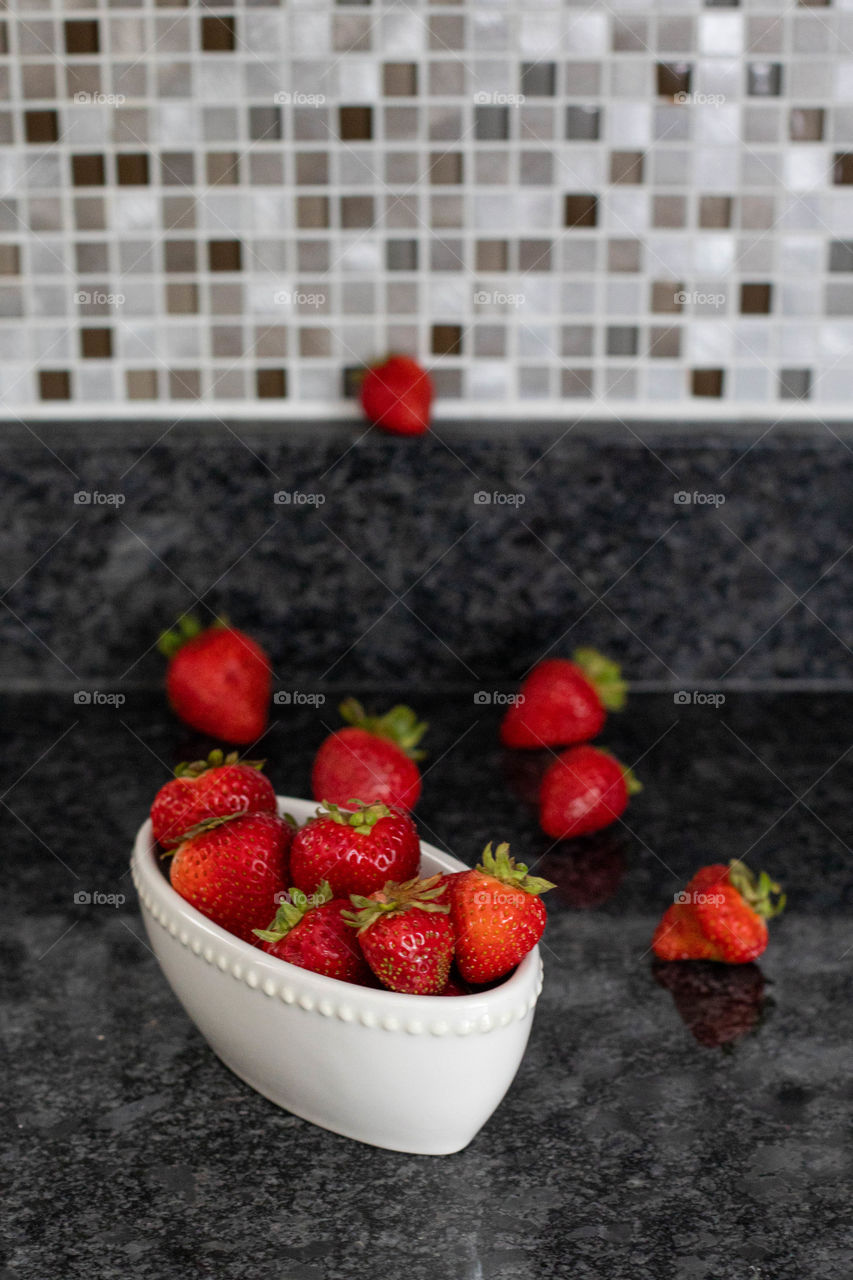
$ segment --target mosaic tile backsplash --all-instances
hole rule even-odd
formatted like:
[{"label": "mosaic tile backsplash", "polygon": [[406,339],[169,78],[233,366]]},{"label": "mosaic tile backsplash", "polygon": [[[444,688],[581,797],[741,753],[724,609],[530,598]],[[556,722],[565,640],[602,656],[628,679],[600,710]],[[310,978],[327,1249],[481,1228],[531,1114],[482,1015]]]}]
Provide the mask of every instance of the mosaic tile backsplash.
[{"label": "mosaic tile backsplash", "polygon": [[504,414],[701,413],[834,414],[848,411],[853,391],[853,8],[852,0],[562,3],[338,3],[180,5],[173,0],[16,0],[0,16],[0,414],[8,418],[92,412],[307,415],[346,409],[357,368],[388,349],[412,351],[432,368],[444,410]]}]

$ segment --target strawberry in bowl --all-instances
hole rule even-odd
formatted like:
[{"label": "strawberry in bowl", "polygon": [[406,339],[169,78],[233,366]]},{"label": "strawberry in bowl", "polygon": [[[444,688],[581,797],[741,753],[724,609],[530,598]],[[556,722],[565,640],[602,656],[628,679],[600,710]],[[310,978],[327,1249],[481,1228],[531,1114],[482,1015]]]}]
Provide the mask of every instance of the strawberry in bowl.
[{"label": "strawberry in bowl", "polygon": [[321,805],[314,816],[297,831],[291,852],[290,871],[293,884],[305,893],[313,893],[324,880],[328,882],[335,896],[368,895],[382,888],[388,880],[401,881],[417,876],[420,848],[416,826],[407,815],[393,811],[383,804],[368,804],[355,800],[346,808],[327,802]]}]

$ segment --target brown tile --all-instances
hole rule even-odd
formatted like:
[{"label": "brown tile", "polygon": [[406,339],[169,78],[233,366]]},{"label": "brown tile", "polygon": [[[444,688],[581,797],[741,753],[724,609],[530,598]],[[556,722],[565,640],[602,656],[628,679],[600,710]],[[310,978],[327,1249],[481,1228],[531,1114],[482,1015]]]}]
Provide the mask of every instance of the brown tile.
[{"label": "brown tile", "polygon": [[449,60],[433,60],[428,65],[428,96],[432,98],[451,97],[460,97],[465,93],[466,79],[466,66],[460,61],[455,61]]},{"label": "brown tile", "polygon": [[483,272],[506,272],[509,268],[509,242],[505,240],[477,240],[475,248],[475,262],[476,270]]},{"label": "brown tile", "polygon": [[652,210],[652,225],[656,228],[678,228],[686,226],[686,197],[677,195],[661,195],[653,197]]},{"label": "brown tile", "polygon": [[228,358],[242,356],[244,352],[243,329],[238,325],[228,325],[222,326],[214,325],[211,329],[211,346],[214,357]]},{"label": "brown tile", "polygon": [[201,375],[199,370],[189,369],[169,370],[169,398],[180,400],[199,398],[201,393]]},{"label": "brown tile", "polygon": [[846,185],[853,184],[853,152],[836,152],[834,156],[833,173],[833,183],[837,185]]},{"label": "brown tile", "polygon": [[75,64],[66,65],[66,93],[69,98],[73,98],[76,93],[94,94],[102,91],[101,70],[98,64]]},{"label": "brown tile", "polygon": [[202,50],[212,52],[226,52],[235,50],[235,17],[231,15],[201,17],[201,44]]},{"label": "brown tile", "polygon": [[71,156],[72,166],[72,180],[74,186],[105,186],[105,167],[104,156],[100,154],[79,154]]},{"label": "brown tile", "polygon": [[195,164],[193,152],[163,152],[160,157],[161,177],[162,186],[183,185],[188,186],[193,184],[195,180]]},{"label": "brown tile", "polygon": [[552,264],[552,243],[547,240],[521,239],[519,243],[518,253],[519,257],[518,265],[521,272],[546,272],[551,270]]},{"label": "brown tile", "polygon": [[157,382],[157,371],[153,369],[144,370],[127,370],[125,376],[127,395],[128,400],[156,400],[158,395]]},{"label": "brown tile", "polygon": [[655,314],[671,313],[676,314],[681,312],[683,308],[682,297],[684,290],[684,283],[674,281],[653,281],[651,291],[651,312]]},{"label": "brown tile", "polygon": [[417,63],[387,62],[383,64],[383,91],[385,97],[408,97],[417,95]]},{"label": "brown tile", "polygon": [[719,398],[723,396],[724,380],[724,369],[693,369],[691,373],[691,394],[696,397],[704,397]]},{"label": "brown tile", "polygon": [[297,152],[295,157],[296,167],[296,184],[301,185],[325,185],[329,182],[328,153],[312,151]]},{"label": "brown tile", "polygon": [[239,156],[237,152],[217,152],[206,154],[206,176],[208,185],[233,185],[239,183]]},{"label": "brown tile", "polygon": [[729,228],[732,224],[732,198],[727,196],[704,195],[699,198],[699,227],[709,229],[722,229]]},{"label": "brown tile", "polygon": [[257,398],[284,398],[287,394],[287,384],[286,371],[281,369],[257,369],[256,374],[256,392]]},{"label": "brown tile", "polygon": [[677,95],[690,93],[692,66],[687,63],[657,63],[656,70],[657,92],[658,96],[675,99]]},{"label": "brown tile", "polygon": [[61,400],[71,400],[71,377],[69,371],[57,370],[43,370],[38,373],[39,383],[39,396],[42,401]]},{"label": "brown tile", "polygon": [[121,154],[117,155],[117,178],[119,185],[149,185],[149,159],[146,152]]},{"label": "brown tile", "polygon": [[297,214],[297,226],[306,229],[321,229],[329,227],[329,199],[325,196],[310,195],[298,197],[296,202]]},{"label": "brown tile", "polygon": [[197,270],[197,248],[195,240],[167,240],[164,244],[165,271],[170,272],[179,272],[188,273]]},{"label": "brown tile", "polygon": [[822,140],[824,136],[824,110],[820,108],[793,107],[789,113],[789,137],[791,141],[813,142]]},{"label": "brown tile", "polygon": [[740,196],[740,224],[742,228],[764,230],[772,227],[775,220],[775,201],[773,196]]},{"label": "brown tile", "polygon": [[450,50],[460,50],[464,48],[464,17],[455,15],[446,14],[444,15],[435,15],[429,18],[429,49],[438,52],[446,52]]},{"label": "brown tile", "polygon": [[278,359],[287,355],[287,330],[282,326],[261,327],[255,328],[253,346],[254,354],[260,359]]},{"label": "brown tile", "polygon": [[58,140],[58,119],[56,110],[34,110],[24,112],[25,136],[27,143],[52,143]]},{"label": "brown tile", "polygon": [[395,106],[391,107],[385,106],[383,112],[385,138],[395,140],[413,140],[417,137],[419,124],[419,108],[412,106]]},{"label": "brown tile", "polygon": [[431,331],[431,348],[432,354],[442,356],[453,356],[462,354],[462,327],[458,325],[446,324],[433,324]]},{"label": "brown tile", "polygon": [[[268,185],[281,186],[284,181],[283,155],[275,153],[267,153],[253,152],[248,155],[249,165],[249,181],[251,185],[260,186]],[[237,168],[233,168],[232,175],[227,181],[236,181]]]},{"label": "brown tile", "polygon": [[254,141],[275,141],[282,138],[282,120],[281,109],[278,105],[270,107],[266,106],[255,106],[249,108],[249,137]]},{"label": "brown tile", "polygon": [[503,358],[506,354],[507,335],[505,326],[487,324],[475,326],[473,336],[474,355],[480,357]]},{"label": "brown tile", "polygon": [[69,20],[64,22],[64,40],[66,53],[71,55],[96,53],[100,51],[99,24],[97,20]]},{"label": "brown tile", "polygon": [[208,263],[210,271],[240,271],[242,262],[241,242],[234,240],[213,240],[208,242]]},{"label": "brown tile", "polygon": [[372,108],[368,106],[340,106],[339,111],[339,136],[342,141],[360,141],[373,139],[373,123]]},{"label": "brown tile", "polygon": [[84,328],[80,330],[81,348],[81,357],[89,359],[107,359],[113,357],[112,330],[103,326],[97,328]]},{"label": "brown tile", "polygon": [[[57,97],[56,70],[54,66],[49,64],[25,64],[21,69],[21,80],[22,94],[25,99],[43,99],[52,100]],[[0,97],[9,98],[8,81],[5,88],[0,87]],[[0,84],[5,77],[4,73],[0,71]]]},{"label": "brown tile", "polygon": [[162,200],[162,209],[163,229],[167,232],[174,230],[191,230],[196,228],[196,201],[190,196],[165,196]]},{"label": "brown tile", "polygon": [[649,356],[653,358],[679,358],[681,353],[681,329],[675,328],[651,327],[649,337]]},{"label": "brown tile", "polygon": [[76,242],[74,246],[76,271],[81,274],[98,274],[105,273],[108,269],[108,251],[106,243],[88,242]]},{"label": "brown tile", "polygon": [[334,14],[332,20],[332,47],[335,52],[342,54],[355,54],[371,51],[374,22],[368,15],[350,14]]},{"label": "brown tile", "polygon": [[196,284],[190,283],[167,283],[166,288],[166,309],[168,314],[198,314],[199,310],[198,289]]},{"label": "brown tile", "polygon": [[740,287],[740,295],[739,310],[741,314],[769,314],[772,306],[772,286],[768,283],[743,283]]},{"label": "brown tile", "polygon": [[564,224],[567,228],[597,226],[597,199],[595,195],[582,193],[580,194],[567,194],[564,199]]},{"label": "brown tile", "polygon": [[591,398],[593,391],[593,370],[588,368],[563,368],[561,375],[561,394],[563,398]]},{"label": "brown tile", "polygon": [[614,184],[628,184],[635,185],[643,182],[643,153],[639,151],[613,151],[610,157],[610,181]]},{"label": "brown tile", "polygon": [[316,327],[307,327],[300,330],[299,335],[299,355],[305,358],[324,358],[331,355],[331,335],[327,329]]},{"label": "brown tile", "polygon": [[416,271],[418,266],[418,241],[414,239],[393,239],[386,242],[386,270],[391,271]]},{"label": "brown tile", "polygon": [[639,272],[642,267],[642,243],[637,239],[615,238],[608,241],[607,250],[607,269],[611,272]]},{"label": "brown tile", "polygon": [[466,268],[465,257],[466,250],[464,241],[457,239],[447,239],[433,238],[430,243],[430,270],[435,271],[460,271]]},{"label": "brown tile", "polygon": [[210,313],[219,316],[223,315],[236,316],[241,315],[243,310],[243,289],[241,283],[213,283],[209,285]]},{"label": "brown tile", "polygon": [[20,274],[20,253],[19,246],[15,244],[0,244],[0,275],[5,276],[16,276]]},{"label": "brown tile", "polygon": [[375,222],[374,201],[373,196],[352,195],[341,197],[340,203],[341,211],[341,224],[344,229],[364,228],[371,227]]},{"label": "brown tile", "polygon": [[463,154],[458,152],[448,152],[444,153],[432,152],[429,157],[429,181],[431,185],[460,185],[463,180]]}]

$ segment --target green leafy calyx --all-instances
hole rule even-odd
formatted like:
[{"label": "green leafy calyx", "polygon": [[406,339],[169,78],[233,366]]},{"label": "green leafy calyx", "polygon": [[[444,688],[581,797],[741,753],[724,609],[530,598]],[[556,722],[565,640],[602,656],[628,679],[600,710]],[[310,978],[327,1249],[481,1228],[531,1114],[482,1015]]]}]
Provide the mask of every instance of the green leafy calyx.
[{"label": "green leafy calyx", "polygon": [[276,942],[282,939],[302,920],[307,912],[333,899],[332,891],[327,881],[323,881],[312,894],[306,894],[293,886],[285,898],[280,903],[275,916],[267,930],[254,929],[253,933],[262,940]]},{"label": "green leafy calyx", "polygon": [[490,876],[509,886],[521,889],[534,895],[539,895],[555,887],[554,883],[542,878],[529,875],[527,864],[517,862],[509,855],[509,843],[500,843],[495,851],[491,842],[486,845],[476,870]]},{"label": "green leafy calyx", "polygon": [[181,762],[174,770],[175,777],[196,778],[213,769],[228,765],[240,764],[259,771],[263,769],[265,760],[241,760],[237,751],[230,752],[226,755],[220,748],[211,751],[206,760],[199,760],[192,762]]},{"label": "green leafy calyx", "polygon": [[370,835],[375,824],[381,819],[391,816],[392,810],[386,805],[379,803],[366,803],[357,799],[349,799],[348,809],[324,800],[317,811],[317,818],[329,819],[341,825],[350,826],[357,834]]},{"label": "green leafy calyx", "polygon": [[450,903],[436,901],[446,893],[446,884],[439,884],[442,874],[436,874],[426,879],[414,878],[403,883],[386,882],[384,888],[369,897],[353,894],[349,896],[355,910],[342,912],[342,917],[347,923],[361,932],[383,917],[392,916],[413,907],[428,913],[448,914],[450,910]]},{"label": "green leafy calyx", "polygon": [[356,698],[348,698],[338,706],[341,717],[351,726],[363,729],[395,744],[408,756],[414,760],[422,759],[425,753],[417,748],[428,727],[427,723],[419,721],[413,709],[401,704],[393,707],[382,716],[370,716]]},{"label": "green leafy calyx", "polygon": [[573,658],[576,665],[580,667],[589,682],[593,685],[604,707],[611,711],[619,711],[624,708],[628,687],[627,682],[622,678],[620,666],[592,648],[582,647],[574,651]]},{"label": "green leafy calyx", "polygon": [[742,861],[732,859],[729,864],[729,881],[751,908],[765,919],[770,919],[780,914],[786,905],[786,896],[782,891],[778,883],[774,882],[763,870],[757,877]]}]

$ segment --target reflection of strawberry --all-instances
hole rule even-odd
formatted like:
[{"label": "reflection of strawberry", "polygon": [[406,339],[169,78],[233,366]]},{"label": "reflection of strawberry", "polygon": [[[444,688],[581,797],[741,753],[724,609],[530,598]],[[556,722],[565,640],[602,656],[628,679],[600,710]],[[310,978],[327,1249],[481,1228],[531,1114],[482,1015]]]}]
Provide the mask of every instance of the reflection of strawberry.
[{"label": "reflection of strawberry", "polygon": [[332,734],[321,744],[313,764],[311,782],[314,799],[345,805],[355,795],[367,802],[379,802],[409,811],[416,805],[421,789],[421,777],[416,761],[425,754],[417,746],[427,728],[409,707],[397,705],[381,716],[369,716],[355,698],[347,698],[339,707],[340,714],[349,726]]},{"label": "reflection of strawberry", "polygon": [[280,904],[275,917],[268,929],[254,929],[255,935],[263,941],[262,949],[269,954],[303,968],[344,981],[363,985],[371,980],[372,975],[351,928],[346,924],[342,913],[350,909],[350,901],[345,898],[333,899],[328,884],[324,882],[311,897],[293,888]]},{"label": "reflection of strawberry", "polygon": [[561,753],[545,773],[540,794],[540,823],[545,833],[555,839],[575,837],[595,832],[611,824],[625,811],[630,795],[642,789],[631,770],[622,765],[607,751],[588,745],[580,745]]},{"label": "reflection of strawberry", "polygon": [[203,631],[197,619],[184,615],[176,629],[161,635],[157,646],[169,660],[166,682],[168,700],[174,712],[189,725],[203,733],[227,742],[241,744],[252,742],[262,735],[267,725],[271,688],[271,667],[267,655],[251,637],[235,628],[217,624]]},{"label": "reflection of strawberry", "polygon": [[539,748],[547,746],[566,746],[590,740],[601,732],[608,710],[619,710],[624,706],[626,687],[617,665],[589,647],[575,650],[574,661],[556,658],[543,660],[530,673],[522,683],[517,700],[510,706],[501,725],[501,739],[505,746],[517,748]]},{"label": "reflection of strawberry", "polygon": [[453,957],[454,933],[448,905],[441,900],[446,894],[446,887],[438,883],[440,877],[434,876],[424,880],[413,879],[401,884],[389,882],[380,890],[367,897],[352,895],[353,910],[344,917],[357,931],[357,937],[366,960],[383,985],[395,991],[421,995],[440,994],[445,990]]},{"label": "reflection of strawberry", "polygon": [[711,1048],[728,1045],[757,1027],[761,1020],[766,1006],[765,981],[759,967],[753,963],[732,967],[704,961],[678,962],[654,961],[652,971],[656,981],[671,992],[677,1009],[685,1024],[699,1044]]},{"label": "reflection of strawberry", "polygon": [[196,909],[220,926],[246,941],[254,942],[253,930],[267,925],[276,908],[276,895],[283,891],[287,882],[287,856],[292,837],[292,827],[277,815],[260,813],[246,816],[213,819],[196,834],[188,833],[174,853],[170,870],[171,886]]},{"label": "reflection of strawberry", "polygon": [[272,784],[261,772],[263,761],[241,761],[235,751],[226,756],[219,749],[210,752],[207,760],[178,765],[174,778],[158,791],[151,810],[154,839],[164,847],[177,845],[186,831],[211,818],[242,812],[276,812],[276,796]]},{"label": "reflection of strawberry", "polygon": [[729,865],[715,864],[702,868],[667,909],[657,927],[652,942],[655,955],[667,961],[715,960],[730,964],[740,964],[752,962],[766,949],[768,939],[767,920],[783,911],[785,899],[778,885],[763,872],[757,879],[742,862],[732,860]]},{"label": "reflection of strawberry", "polygon": [[548,853],[539,864],[538,870],[555,884],[554,897],[573,909],[588,909],[600,906],[614,896],[622,881],[626,868],[624,842],[608,833],[600,833],[584,842]]},{"label": "reflection of strawberry", "polygon": [[421,434],[429,428],[433,386],[430,375],[414,360],[407,356],[392,355],[383,362],[368,368],[361,381],[360,400],[366,417],[377,426],[391,433],[405,436]]},{"label": "reflection of strawberry", "polygon": [[354,800],[346,809],[329,803],[320,806],[316,815],[297,831],[291,852],[291,882],[303,892],[312,893],[323,880],[328,881],[335,896],[342,897],[354,893],[367,895],[381,888],[387,880],[404,880],[417,875],[420,857],[420,846],[416,827],[407,815],[395,812],[380,804],[366,805]]}]

